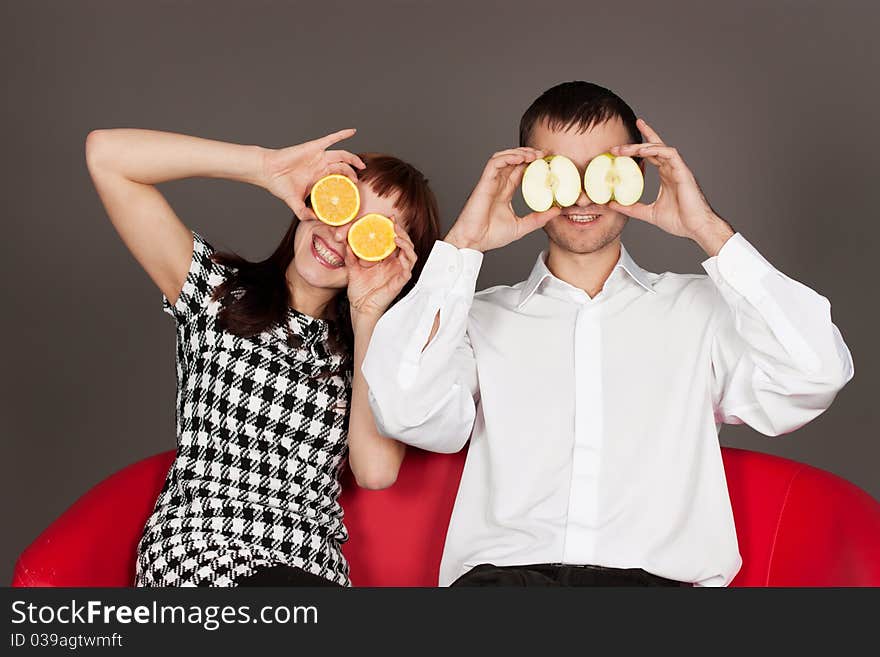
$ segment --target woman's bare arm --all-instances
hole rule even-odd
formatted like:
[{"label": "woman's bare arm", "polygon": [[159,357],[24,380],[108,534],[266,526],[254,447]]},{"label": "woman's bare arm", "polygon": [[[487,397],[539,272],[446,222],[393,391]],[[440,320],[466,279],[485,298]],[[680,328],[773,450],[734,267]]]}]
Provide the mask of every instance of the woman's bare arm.
[{"label": "woman's bare arm", "polygon": [[228,143],[173,133],[136,129],[110,129],[91,131],[86,140],[86,159],[94,184],[112,222],[128,248],[172,304],[176,301],[185,280],[193,249],[192,234],[154,185],[164,182],[193,177],[221,178],[260,186],[285,202],[301,220],[315,217],[303,202],[313,182],[330,173],[339,173],[356,180],[355,167],[362,169],[365,165],[357,156],[345,150],[327,150],[331,146],[354,135],[355,129],[346,129],[300,144],[279,149]]},{"label": "woman's bare arm", "polygon": [[349,425],[349,463],[358,485],[368,489],[384,489],[394,484],[405,455],[405,445],[397,440],[383,436],[377,428],[368,400],[369,390],[361,368],[377,318],[357,318],[354,329],[354,366],[351,407]]},{"label": "woman's bare arm", "polygon": [[180,219],[156,187],[158,183],[193,177],[223,178],[264,186],[264,159],[267,148],[233,144],[173,133],[136,129],[110,129],[92,131],[86,139],[86,160],[93,182],[113,225],[132,254],[171,303],[175,302],[182,288],[192,255],[193,243],[192,232]]}]

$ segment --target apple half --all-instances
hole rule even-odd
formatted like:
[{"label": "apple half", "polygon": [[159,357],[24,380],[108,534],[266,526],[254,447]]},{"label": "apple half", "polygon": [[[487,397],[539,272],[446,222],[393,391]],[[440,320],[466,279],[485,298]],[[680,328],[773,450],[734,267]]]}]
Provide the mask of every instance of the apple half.
[{"label": "apple half", "polygon": [[554,155],[536,160],[529,164],[523,175],[522,184],[522,192],[523,198],[528,207],[537,212],[542,212],[547,210],[555,204],[561,207],[567,207],[573,205],[580,194],[581,188],[580,174],[575,164],[565,156],[559,155]]},{"label": "apple half", "polygon": [[584,175],[584,188],[587,195],[593,203],[604,204],[613,199],[620,204],[626,206],[636,203],[641,197],[644,187],[644,179],[640,168],[633,158],[626,156],[615,157],[609,153],[605,153],[594,158],[589,162]]}]

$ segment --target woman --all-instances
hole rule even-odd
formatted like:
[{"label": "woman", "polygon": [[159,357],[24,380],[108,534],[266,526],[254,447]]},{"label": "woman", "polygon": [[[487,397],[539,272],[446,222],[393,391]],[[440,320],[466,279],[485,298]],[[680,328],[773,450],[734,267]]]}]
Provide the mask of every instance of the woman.
[{"label": "woman", "polygon": [[[359,369],[376,320],[407,287],[419,257],[427,254],[439,234],[437,203],[425,179],[414,167],[389,156],[326,149],[355,133],[348,129],[300,145],[274,150],[147,130],[117,129],[92,131],[86,142],[87,165],[105,208],[120,237],[163,294],[164,308],[177,322],[177,455],[138,546],[137,581],[138,586],[349,585],[348,568],[339,546],[347,537],[338,500],[340,470],[347,454],[356,482],[370,489],[393,484],[404,454],[403,445],[378,434],[367,402],[368,389]],[[224,178],[259,185],[284,201],[294,212],[293,223],[270,258],[254,264],[232,254],[219,254],[200,236],[185,226],[154,185],[194,176]],[[304,200],[317,178],[338,172],[358,182],[362,213],[379,212],[395,220],[398,250],[381,263],[364,263],[353,255],[346,241],[349,224],[335,228],[318,221]]]}]

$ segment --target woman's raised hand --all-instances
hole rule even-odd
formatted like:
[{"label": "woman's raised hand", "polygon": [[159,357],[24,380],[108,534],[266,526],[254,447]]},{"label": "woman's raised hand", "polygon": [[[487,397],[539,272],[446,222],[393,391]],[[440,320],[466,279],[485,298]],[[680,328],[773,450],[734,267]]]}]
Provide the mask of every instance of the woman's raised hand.
[{"label": "woman's raised hand", "polygon": [[267,149],[263,155],[263,187],[286,203],[301,220],[316,219],[312,210],[305,205],[305,200],[315,182],[324,176],[331,174],[343,174],[356,183],[357,175],[355,168],[362,169],[366,166],[357,155],[345,150],[328,150],[332,145],[354,135],[357,130],[352,128],[339,131],[305,143],[279,149]]},{"label": "woman's raised hand", "polygon": [[352,251],[350,246],[346,244],[345,262],[348,273],[347,293],[353,319],[366,318],[377,320],[387,309],[410,279],[417,259],[413,243],[401,224],[395,222],[395,239],[398,249],[388,257],[378,262],[368,262],[360,260]]}]

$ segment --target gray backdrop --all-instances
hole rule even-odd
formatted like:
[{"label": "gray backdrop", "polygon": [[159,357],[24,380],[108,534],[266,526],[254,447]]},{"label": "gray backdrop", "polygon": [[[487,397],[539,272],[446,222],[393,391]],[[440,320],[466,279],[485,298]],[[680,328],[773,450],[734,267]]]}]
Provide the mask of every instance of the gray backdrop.
[{"label": "gray backdrop", "polygon": [[[723,429],[722,443],[791,457],[840,474],[880,498],[880,413],[872,382],[880,376],[876,261],[880,226],[875,208],[880,98],[877,82],[879,5],[867,2],[597,2],[556,0],[488,3],[416,2],[2,2],[0,58],[5,86],[0,155],[5,230],[1,263],[4,288],[2,412],[0,582],[9,582],[15,557],[40,531],[90,486],[127,463],[174,446],[174,321],[161,311],[161,296],[124,247],[103,212],[84,163],[84,141],[91,128],[148,127],[244,143],[283,147],[350,125],[360,129],[349,149],[390,151],[420,166],[431,178],[448,229],[492,151],[515,145],[519,116],[539,92],[560,81],[587,78],[616,90],[686,157],[714,207],[783,271],[831,298],[834,317],[854,355],[856,375],[827,413],[792,435],[770,439],[741,426]],[[254,258],[268,255],[288,225],[287,207],[262,190],[226,181],[193,180],[163,187],[183,220],[216,243]],[[631,219],[624,240],[640,265],[655,271],[702,272],[700,248]],[[480,287],[524,279],[546,238],[541,232],[486,257]],[[656,193],[656,178],[651,176],[647,194]]]}]

